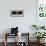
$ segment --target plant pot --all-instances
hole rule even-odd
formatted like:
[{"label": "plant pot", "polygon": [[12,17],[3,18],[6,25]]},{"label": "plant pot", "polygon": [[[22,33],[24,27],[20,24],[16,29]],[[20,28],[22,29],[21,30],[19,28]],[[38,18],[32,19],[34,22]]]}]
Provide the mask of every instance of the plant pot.
[{"label": "plant pot", "polygon": [[37,39],[37,43],[40,43],[40,39]]},{"label": "plant pot", "polygon": [[45,39],[39,39],[36,41],[40,44],[43,43]]},{"label": "plant pot", "polygon": [[44,40],[46,39],[40,39],[40,43],[44,43]]},{"label": "plant pot", "polygon": [[37,39],[37,46],[40,46],[40,39]]}]

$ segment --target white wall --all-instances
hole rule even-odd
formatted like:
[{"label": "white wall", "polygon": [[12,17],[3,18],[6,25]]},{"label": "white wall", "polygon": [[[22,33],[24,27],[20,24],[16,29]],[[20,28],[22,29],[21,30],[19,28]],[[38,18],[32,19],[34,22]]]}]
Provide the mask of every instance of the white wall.
[{"label": "white wall", "polygon": [[[18,26],[19,27],[19,31],[22,32],[30,32],[30,35],[32,31],[30,27],[32,24],[36,24],[36,0],[0,0],[0,34],[5,33],[3,32],[8,32],[7,29],[9,29],[9,28]],[[24,10],[24,17],[11,17],[10,14],[10,10],[17,10],[15,9],[20,9]]]}]

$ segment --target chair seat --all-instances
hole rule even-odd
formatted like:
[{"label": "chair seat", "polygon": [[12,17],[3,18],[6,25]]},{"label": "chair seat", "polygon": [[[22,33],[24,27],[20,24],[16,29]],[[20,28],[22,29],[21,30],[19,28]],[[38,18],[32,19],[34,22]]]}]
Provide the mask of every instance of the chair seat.
[{"label": "chair seat", "polygon": [[5,34],[8,36],[17,36],[17,33],[13,34],[9,33]]}]

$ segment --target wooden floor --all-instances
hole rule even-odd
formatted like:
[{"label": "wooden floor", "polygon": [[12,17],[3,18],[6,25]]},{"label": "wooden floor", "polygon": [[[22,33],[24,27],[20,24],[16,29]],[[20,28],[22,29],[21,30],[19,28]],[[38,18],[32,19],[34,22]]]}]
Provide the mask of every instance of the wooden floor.
[{"label": "wooden floor", "polygon": [[[15,46],[15,43],[10,42],[10,44],[9,42],[7,46]],[[31,44],[30,42],[30,46],[37,46],[37,43],[32,42]],[[0,41],[0,46],[4,46],[4,45],[3,41],[2,44]],[[46,43],[42,44],[44,45],[40,45],[42,46],[46,46]],[[25,45],[24,44],[24,46],[25,46]]]}]

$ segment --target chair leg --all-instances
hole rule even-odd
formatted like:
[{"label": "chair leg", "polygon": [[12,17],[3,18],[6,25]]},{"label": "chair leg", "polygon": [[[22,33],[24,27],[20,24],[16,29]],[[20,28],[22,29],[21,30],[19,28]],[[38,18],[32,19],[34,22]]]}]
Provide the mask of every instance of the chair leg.
[{"label": "chair leg", "polygon": [[5,46],[7,46],[7,41],[4,42]]},{"label": "chair leg", "polygon": [[5,46],[7,46],[7,34],[5,34],[5,40],[4,43],[5,41]]}]

